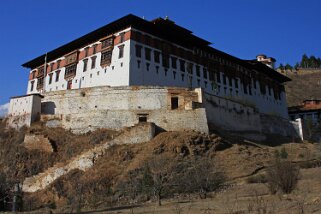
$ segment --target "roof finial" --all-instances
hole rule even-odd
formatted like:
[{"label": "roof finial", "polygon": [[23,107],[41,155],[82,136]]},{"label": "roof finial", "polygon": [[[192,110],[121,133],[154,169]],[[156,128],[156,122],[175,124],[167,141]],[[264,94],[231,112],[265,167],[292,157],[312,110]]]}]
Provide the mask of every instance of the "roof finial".
[{"label": "roof finial", "polygon": [[169,20],[169,18],[166,14],[165,19],[165,20]]}]

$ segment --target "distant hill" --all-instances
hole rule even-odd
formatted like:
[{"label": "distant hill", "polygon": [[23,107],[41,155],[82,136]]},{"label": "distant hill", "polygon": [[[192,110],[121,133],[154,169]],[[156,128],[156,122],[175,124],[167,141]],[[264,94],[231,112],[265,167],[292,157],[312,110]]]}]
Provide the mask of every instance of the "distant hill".
[{"label": "distant hill", "polygon": [[315,99],[321,99],[321,70],[315,70],[312,72],[300,72],[300,71],[296,73],[292,72],[287,72],[286,76],[287,76],[293,80],[289,82],[287,82],[285,87],[287,95],[287,100],[288,106],[293,106],[301,104],[303,100],[314,98]]}]

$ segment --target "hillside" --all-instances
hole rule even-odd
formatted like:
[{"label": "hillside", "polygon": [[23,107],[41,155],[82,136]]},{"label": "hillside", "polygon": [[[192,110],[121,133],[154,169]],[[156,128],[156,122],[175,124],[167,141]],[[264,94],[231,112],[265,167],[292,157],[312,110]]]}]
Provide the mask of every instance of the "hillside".
[{"label": "hillside", "polygon": [[321,72],[309,72],[297,74],[288,71],[287,76],[293,80],[287,83],[285,88],[286,90],[288,106],[293,106],[301,104],[303,100],[308,99],[314,98],[315,99],[321,99]]},{"label": "hillside", "polygon": [[[32,193],[24,193],[23,198],[24,211],[37,210],[32,212],[44,213],[50,209],[55,213],[66,213],[84,211],[91,213],[115,213],[206,213],[249,213],[264,209],[271,212],[284,213],[295,211],[301,207],[308,213],[321,209],[321,199],[319,194],[321,190],[320,170],[321,154],[320,145],[307,143],[291,143],[272,147],[216,134],[206,135],[195,132],[163,132],[147,143],[123,145],[115,145],[107,149],[105,153],[95,162],[94,166],[86,171],[74,170],[58,179],[46,189]],[[12,130],[5,130],[3,124],[0,128],[0,170],[1,186],[12,187],[13,183],[21,181],[28,176],[37,174],[59,162],[66,163],[74,157],[121,134],[105,130],[101,130],[83,135],[75,135],[62,129],[48,129],[39,124],[19,132]],[[286,159],[301,167],[299,183],[294,193],[284,196],[280,194],[271,194],[265,180],[267,171],[274,162],[276,154],[281,152],[286,150]],[[26,133],[42,134],[56,144],[56,151],[52,153],[47,153],[37,150],[27,150],[22,143]],[[161,194],[163,207],[156,204],[156,183],[162,190]],[[208,196],[203,199],[206,192]]]}]

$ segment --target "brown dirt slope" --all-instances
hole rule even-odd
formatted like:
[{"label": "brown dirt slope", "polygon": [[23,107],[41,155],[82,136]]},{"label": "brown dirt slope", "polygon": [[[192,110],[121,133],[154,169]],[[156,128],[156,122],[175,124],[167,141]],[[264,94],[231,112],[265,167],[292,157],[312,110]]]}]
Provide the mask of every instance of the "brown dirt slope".
[{"label": "brown dirt slope", "polygon": [[292,73],[287,74],[288,77],[292,79],[292,81],[286,83],[286,91],[288,106],[292,106],[299,105],[301,104],[303,100],[308,99],[314,98],[317,99],[321,99],[321,72],[316,72],[318,73],[298,74],[290,74]]},{"label": "brown dirt slope", "polygon": [[[227,202],[232,210],[231,204],[246,202],[242,210],[248,207],[249,199],[256,200],[257,194],[268,197],[268,191],[264,184],[247,184],[247,179],[262,173],[271,163],[274,159],[275,153],[283,148],[287,151],[289,160],[307,167],[319,166],[319,161],[314,165],[314,160],[321,160],[321,152],[320,145],[305,143],[292,143],[271,147],[243,141],[231,142],[220,136],[213,134],[209,136],[194,132],[163,132],[149,142],[129,145],[116,145],[107,150],[103,157],[96,161],[94,167],[85,172],[75,170],[55,181],[50,187],[45,190],[30,194],[24,194],[24,210],[31,210],[48,207],[58,212],[68,213],[77,211],[77,204],[81,204],[81,210],[88,210],[121,209],[121,213],[129,213],[128,208],[129,201],[119,190],[124,180],[129,178],[130,172],[136,172],[143,168],[149,161],[156,157],[163,156],[175,165],[180,166],[185,163],[192,161],[196,164],[206,160],[212,160],[219,170],[225,173],[230,188],[221,192],[219,197],[212,201],[203,201],[195,202],[195,210],[184,213],[201,213],[210,206],[218,213],[229,213]],[[114,133],[102,130],[84,135],[77,136],[62,129],[45,129],[40,125],[18,132],[11,130],[6,131],[0,126],[0,174],[6,174],[8,180],[20,180],[45,169],[55,162],[67,160],[71,156],[76,155],[102,141],[107,140]],[[57,143],[57,153],[47,154],[36,151],[29,151],[20,146],[25,132],[42,133]],[[301,188],[310,191],[319,190],[321,185],[316,176],[320,174],[320,168],[315,168],[316,172],[311,175],[304,172]],[[164,212],[152,212],[155,213],[166,213],[170,210],[177,209],[178,204],[170,202],[176,200],[172,196],[166,199],[164,208],[158,208],[159,211],[165,208]],[[151,213],[142,208],[140,213]],[[141,207],[144,200],[138,200],[138,203]],[[148,209],[150,203],[145,203]],[[316,194],[308,193],[312,197]],[[312,182],[314,186],[308,187]],[[34,166],[38,170],[33,170]],[[146,202],[151,202],[152,198]],[[215,201],[215,205],[210,204]],[[312,177],[316,179],[312,181]]]}]

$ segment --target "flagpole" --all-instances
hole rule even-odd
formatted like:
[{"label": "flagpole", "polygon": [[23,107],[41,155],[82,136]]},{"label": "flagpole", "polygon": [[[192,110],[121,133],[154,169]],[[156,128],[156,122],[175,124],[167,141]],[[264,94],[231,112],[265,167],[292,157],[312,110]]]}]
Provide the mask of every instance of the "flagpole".
[{"label": "flagpole", "polygon": [[45,92],[46,82],[47,68],[47,54],[46,52],[45,57],[44,72],[43,88],[43,94]]}]

